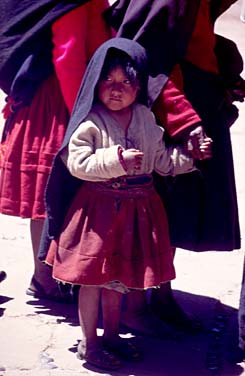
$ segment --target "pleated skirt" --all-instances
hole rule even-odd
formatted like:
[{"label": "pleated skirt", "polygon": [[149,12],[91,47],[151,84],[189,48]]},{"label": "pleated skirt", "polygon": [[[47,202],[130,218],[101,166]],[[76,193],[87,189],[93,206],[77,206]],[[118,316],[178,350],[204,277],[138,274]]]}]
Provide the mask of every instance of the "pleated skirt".
[{"label": "pleated skirt", "polygon": [[1,151],[0,165],[1,169],[0,182],[0,212],[9,215],[18,216],[24,218],[41,219],[45,218],[44,192],[50,172],[54,156],[61,145],[67,125],[69,117],[68,112],[62,97],[58,81],[55,76],[51,76],[45,81],[44,81],[36,93],[30,105],[20,108],[16,113],[12,115],[12,120],[5,140],[1,144]]},{"label": "pleated skirt", "polygon": [[84,182],[74,199],[66,216],[61,234],[58,239],[52,241],[45,262],[53,266],[53,277],[57,280],[73,284],[102,286],[109,283],[118,282],[129,288],[143,289],[157,286],[162,282],[170,281],[176,277],[173,262],[173,253],[169,238],[169,230],[164,207],[151,182],[140,185],[132,185],[121,188],[115,188],[107,184]]}]

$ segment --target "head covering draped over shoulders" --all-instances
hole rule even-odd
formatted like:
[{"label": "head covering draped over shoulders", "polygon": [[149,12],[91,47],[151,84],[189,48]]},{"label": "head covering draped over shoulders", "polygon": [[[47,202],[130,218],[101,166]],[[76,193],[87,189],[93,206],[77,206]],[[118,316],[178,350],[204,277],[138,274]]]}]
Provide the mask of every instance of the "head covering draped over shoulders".
[{"label": "head covering draped over shoulders", "polygon": [[71,136],[80,124],[87,116],[93,104],[95,97],[95,90],[103,68],[104,62],[108,52],[112,49],[116,49],[125,53],[132,59],[136,70],[140,73],[141,80],[140,85],[141,87],[139,101],[147,106],[148,61],[146,53],[144,48],[136,42],[125,38],[112,38],[99,47],[91,59],[86,70],[68,126],[64,140],[60,150],[55,157],[53,166],[47,187],[46,194],[47,216],[49,235],[53,237],[58,234],[64,218],[65,211],[76,191],[81,184],[81,180],[72,176],[69,172],[61,159],[61,153],[67,146]]}]

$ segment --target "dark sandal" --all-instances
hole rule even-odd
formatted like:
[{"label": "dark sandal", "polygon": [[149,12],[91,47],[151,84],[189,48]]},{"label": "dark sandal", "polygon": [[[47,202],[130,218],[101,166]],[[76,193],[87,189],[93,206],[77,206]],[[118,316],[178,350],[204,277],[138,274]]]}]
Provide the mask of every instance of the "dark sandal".
[{"label": "dark sandal", "polygon": [[103,346],[106,350],[111,352],[120,358],[120,359],[130,361],[139,361],[143,360],[143,354],[132,342],[127,339],[122,339],[122,338],[117,341],[110,342],[104,338],[103,337],[102,342]]},{"label": "dark sandal", "polygon": [[81,341],[78,345],[77,350],[77,358],[81,360],[85,360],[88,363],[101,369],[111,370],[115,370],[119,369],[122,365],[121,361],[114,355],[103,348],[98,348],[92,351],[85,355],[84,351],[81,347]]},{"label": "dark sandal", "polygon": [[71,293],[63,293],[57,283],[57,288],[51,292],[47,293],[41,284],[34,278],[32,278],[31,283],[32,287],[27,288],[26,293],[29,296],[31,296],[38,299],[45,299],[61,303],[68,303],[70,304],[75,302]]}]

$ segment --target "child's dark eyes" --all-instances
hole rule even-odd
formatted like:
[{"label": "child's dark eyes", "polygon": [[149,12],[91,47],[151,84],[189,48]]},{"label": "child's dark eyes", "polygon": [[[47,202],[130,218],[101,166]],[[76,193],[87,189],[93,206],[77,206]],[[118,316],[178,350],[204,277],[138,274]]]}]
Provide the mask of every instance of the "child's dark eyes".
[{"label": "child's dark eyes", "polygon": [[[123,79],[123,84],[127,85],[131,85],[131,81],[127,79],[125,79],[124,81]],[[107,76],[104,80],[107,82],[111,82],[114,80],[109,76]]]}]

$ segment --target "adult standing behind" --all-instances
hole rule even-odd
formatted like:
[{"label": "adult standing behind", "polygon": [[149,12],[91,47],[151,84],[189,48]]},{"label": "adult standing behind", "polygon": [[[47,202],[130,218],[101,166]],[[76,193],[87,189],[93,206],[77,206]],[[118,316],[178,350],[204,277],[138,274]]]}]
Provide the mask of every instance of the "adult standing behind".
[{"label": "adult standing behind", "polygon": [[67,0],[58,2],[53,0],[2,0],[1,4],[0,19],[1,30],[0,45],[0,86],[7,95],[7,103],[4,109],[5,123],[1,145],[0,213],[31,219],[30,227],[34,262],[34,271],[27,294],[37,297],[59,300],[64,297],[51,277],[51,271],[36,258],[45,215],[44,192],[54,156],[61,145],[75,98],[88,62],[90,58],[99,45],[111,36],[110,30],[102,17],[102,13],[109,5],[107,0]]},{"label": "adult standing behind", "polygon": [[[238,111],[232,102],[236,100],[243,101],[245,93],[244,82],[240,75],[243,68],[242,59],[234,42],[214,34],[214,22],[235,0],[214,1],[210,0],[160,0],[156,1],[148,0],[118,0],[108,13],[108,20],[117,31],[117,36],[136,40],[145,47],[149,55],[151,76],[149,86],[153,110],[159,122],[167,131],[170,140],[181,140],[192,151],[196,158],[202,159],[199,147],[201,141],[206,134],[213,139],[213,158],[200,163],[199,172],[172,178],[160,178],[156,175],[156,183],[160,194],[164,199],[168,215],[172,246],[195,251],[229,251],[240,248],[240,234],[237,201],[230,133],[230,127],[238,117]],[[173,298],[170,282],[153,291],[151,303],[158,315],[164,320],[190,328],[192,323]],[[145,320],[141,321],[144,297],[137,294],[128,296],[128,309],[125,313],[125,323],[129,326],[144,331]]]}]

